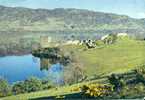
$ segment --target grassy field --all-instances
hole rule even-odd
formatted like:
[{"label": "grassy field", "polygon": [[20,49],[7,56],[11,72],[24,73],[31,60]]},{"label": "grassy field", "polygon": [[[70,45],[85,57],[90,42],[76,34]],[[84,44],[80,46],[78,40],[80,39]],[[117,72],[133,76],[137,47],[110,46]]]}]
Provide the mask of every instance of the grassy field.
[{"label": "grassy field", "polygon": [[[145,64],[145,41],[140,41],[128,38],[129,37],[125,37],[123,38],[119,38],[116,42],[115,44],[107,45],[101,45],[101,47],[100,49],[98,44],[98,48],[90,49],[85,50],[85,47],[81,46],[63,46],[63,51],[74,51],[75,57],[77,58],[78,62],[82,64],[84,67],[83,66],[84,74],[90,77],[94,75],[101,76],[111,75],[109,74],[114,73],[122,73],[127,72],[134,69],[139,66]],[[4,98],[2,99],[7,100],[17,100],[28,99],[53,96],[70,94],[74,93],[71,90],[73,87],[80,86],[84,84],[87,84],[87,82],[85,82],[81,83],[75,84],[71,86],[67,86],[61,87],[56,89],[56,88],[45,91],[36,92],[32,93],[22,94],[16,96],[12,96]],[[95,80],[91,82],[100,82],[103,80]]]},{"label": "grassy field", "polygon": [[85,73],[88,77],[94,75],[108,75],[112,73],[121,73],[126,72],[135,68],[136,67],[141,65],[145,63],[145,41],[138,41],[133,39],[127,38],[129,37],[125,37],[123,38],[119,38],[116,42],[115,44],[109,45],[101,45],[101,47],[100,49],[98,45],[98,49],[94,49],[82,50],[85,48],[78,46],[79,47],[70,46],[64,47],[64,51],[73,51],[76,56],[77,60],[83,65],[83,69],[85,70]]}]

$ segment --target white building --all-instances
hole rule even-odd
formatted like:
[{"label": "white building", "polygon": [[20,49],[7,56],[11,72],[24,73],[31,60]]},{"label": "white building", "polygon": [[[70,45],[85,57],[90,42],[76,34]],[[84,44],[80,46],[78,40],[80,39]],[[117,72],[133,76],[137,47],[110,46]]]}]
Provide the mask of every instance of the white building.
[{"label": "white building", "polygon": [[70,40],[66,42],[65,45],[77,45],[81,42],[78,40],[73,40],[75,41]]},{"label": "white building", "polygon": [[50,47],[52,40],[52,38],[47,36],[41,36],[40,39],[40,44],[41,48],[45,48]]},{"label": "white building", "polygon": [[106,39],[109,35],[109,34],[106,35],[101,37],[101,41],[102,40]]},{"label": "white building", "polygon": [[126,33],[119,33],[118,32],[117,37],[124,37],[129,35]]}]

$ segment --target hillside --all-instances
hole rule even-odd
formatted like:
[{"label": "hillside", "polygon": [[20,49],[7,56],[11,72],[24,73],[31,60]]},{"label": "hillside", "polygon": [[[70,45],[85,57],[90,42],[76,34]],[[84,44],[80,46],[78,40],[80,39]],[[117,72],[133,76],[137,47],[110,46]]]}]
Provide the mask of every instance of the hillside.
[{"label": "hillside", "polygon": [[77,62],[84,66],[82,68],[85,72],[84,74],[89,78],[93,76],[110,75],[108,74],[115,73],[121,73],[126,72],[133,69],[138,66],[144,64],[144,58],[145,42],[143,41],[138,41],[133,39],[127,38],[129,37],[125,37],[123,38],[118,38],[116,42],[117,43],[115,43],[111,45],[105,45],[102,43],[97,42],[98,46],[98,48],[91,49],[85,50],[84,47],[76,46],[66,46],[62,47],[64,52],[74,52],[72,53],[76,56],[73,57],[77,60]]},{"label": "hillside", "polygon": [[140,34],[144,33],[145,23],[144,25],[145,21],[144,19],[134,19],[124,15],[119,15],[108,13],[97,12],[85,10],[77,9],[67,9],[59,8],[51,10],[43,9],[33,9],[14,7],[15,8],[0,6],[0,15],[1,13],[0,20],[0,31],[48,31],[55,32],[59,31],[74,32],[87,32],[106,33],[121,32],[136,33]]},{"label": "hillside", "polygon": [[[118,94],[115,94],[110,97],[111,99],[118,98],[130,98],[128,99],[143,98],[145,95],[145,90],[144,86],[140,82],[138,83],[134,80],[138,80],[137,74],[138,74],[135,70],[135,69],[139,69],[143,64],[144,66],[144,61],[145,57],[144,56],[145,46],[145,42],[136,40],[126,37],[122,38],[118,38],[115,44],[107,45],[99,44],[104,47],[100,48],[96,48],[84,50],[84,47],[80,46],[76,46],[72,45],[63,47],[64,53],[67,49],[68,52],[73,51],[75,51],[74,54],[77,55],[77,62],[79,59],[79,63],[81,63],[85,66],[82,67],[85,72],[83,73],[87,76],[87,80],[86,80],[82,82],[71,85],[66,85],[62,87],[53,88],[48,90],[36,92],[22,94],[14,96],[11,96],[3,98],[3,100],[7,100],[32,99],[36,100],[57,98],[60,94],[61,95],[65,96],[66,99],[75,98],[84,98],[86,97],[81,97],[81,93],[77,91],[75,91],[75,89],[91,83],[96,84],[110,84],[108,78],[111,74],[115,74],[119,76],[122,76],[122,80],[124,80],[125,84],[124,88],[122,88],[120,92],[114,92]],[[108,96],[107,99],[109,98]]]}]

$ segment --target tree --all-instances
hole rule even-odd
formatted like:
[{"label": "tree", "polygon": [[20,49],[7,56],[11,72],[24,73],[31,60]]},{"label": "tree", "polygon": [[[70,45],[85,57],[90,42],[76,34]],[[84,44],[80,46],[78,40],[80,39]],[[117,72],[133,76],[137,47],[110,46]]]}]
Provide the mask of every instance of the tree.
[{"label": "tree", "polygon": [[65,69],[64,76],[64,80],[65,84],[69,84],[70,86],[70,84],[79,82],[83,80],[85,76],[84,74],[84,70],[81,68],[82,66],[76,63],[72,63],[72,64],[66,67]]},{"label": "tree", "polygon": [[42,90],[42,84],[41,80],[38,79],[34,77],[32,77],[24,81],[25,91],[30,92],[32,92]]},{"label": "tree", "polygon": [[25,93],[26,91],[25,90],[25,86],[24,82],[18,82],[14,84],[12,88],[13,93],[16,94]]},{"label": "tree", "polygon": [[6,80],[1,78],[0,81],[0,97],[2,97],[6,96],[11,95],[12,91],[11,93],[11,88]]}]

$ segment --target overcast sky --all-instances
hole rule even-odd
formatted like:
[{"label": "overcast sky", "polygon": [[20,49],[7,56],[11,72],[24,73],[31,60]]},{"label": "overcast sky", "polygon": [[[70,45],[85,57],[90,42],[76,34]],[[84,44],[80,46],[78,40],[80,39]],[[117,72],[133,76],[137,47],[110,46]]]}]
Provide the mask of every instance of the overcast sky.
[{"label": "overcast sky", "polygon": [[124,14],[134,18],[145,18],[145,0],[0,0],[0,5],[16,7],[15,6],[21,7],[36,8],[54,9],[55,8],[72,8],[87,9],[96,11],[107,12],[115,13],[120,14]]}]

